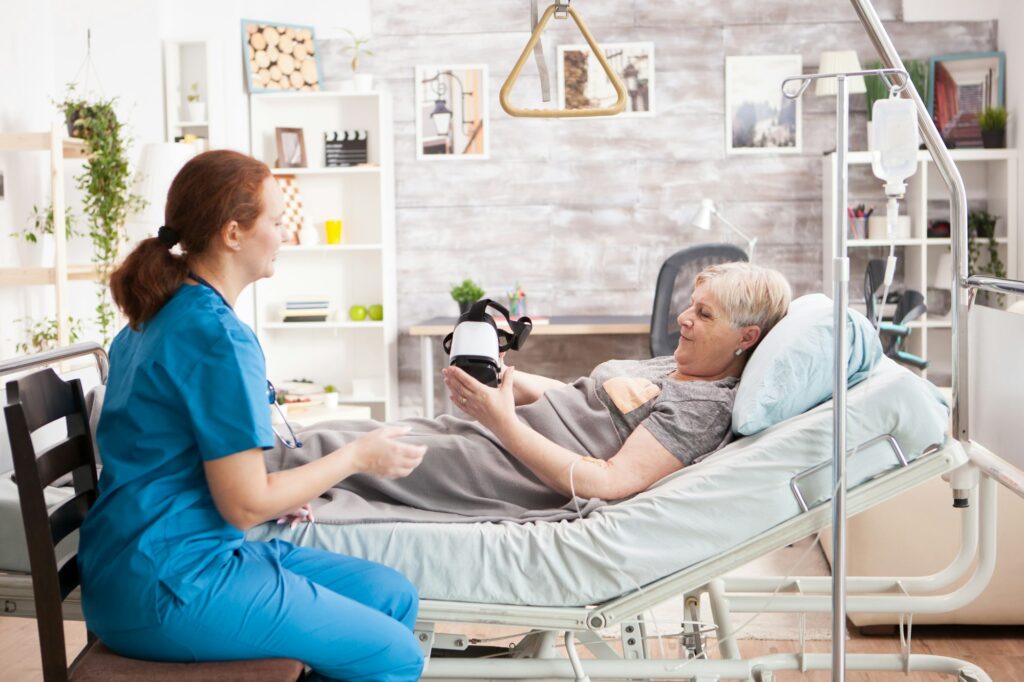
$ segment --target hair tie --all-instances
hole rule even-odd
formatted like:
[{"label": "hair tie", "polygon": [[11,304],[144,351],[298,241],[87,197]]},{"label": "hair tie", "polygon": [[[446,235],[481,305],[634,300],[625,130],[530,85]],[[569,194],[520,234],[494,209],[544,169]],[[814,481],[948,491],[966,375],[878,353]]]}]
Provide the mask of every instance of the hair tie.
[{"label": "hair tie", "polygon": [[159,228],[157,235],[157,237],[164,246],[168,249],[170,249],[179,242],[180,238],[178,232],[174,229],[165,225]]}]

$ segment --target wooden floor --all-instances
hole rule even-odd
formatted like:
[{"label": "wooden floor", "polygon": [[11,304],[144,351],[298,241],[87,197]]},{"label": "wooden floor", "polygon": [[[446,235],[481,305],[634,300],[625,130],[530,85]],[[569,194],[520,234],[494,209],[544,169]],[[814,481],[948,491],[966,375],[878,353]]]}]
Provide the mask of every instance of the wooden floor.
[{"label": "wooden floor", "polygon": [[[1024,626],[1004,627],[954,626],[919,626],[914,629],[913,652],[953,656],[970,661],[982,668],[997,682],[1011,682],[1024,681]],[[34,620],[18,618],[0,618],[0,682],[41,682],[37,635]],[[852,653],[890,653],[898,651],[897,637],[865,637],[855,634],[848,642],[848,651]],[[847,682],[868,682],[949,680],[953,678],[937,674],[916,673],[909,676],[898,673],[865,673],[849,672]],[[740,640],[741,653],[746,657],[795,651],[798,643],[791,641]],[[85,642],[84,624],[66,623],[66,636],[69,653],[77,652]],[[828,671],[816,671],[802,675],[794,672],[777,673],[776,680],[782,682],[801,680],[825,682],[831,679]],[[807,650],[813,652],[830,652],[830,641],[807,642]],[[665,656],[676,657],[678,649],[674,641],[665,641]],[[491,633],[478,633],[467,628],[460,628],[461,632],[475,636],[484,636]],[[656,656],[659,650],[655,642],[649,646]]]}]

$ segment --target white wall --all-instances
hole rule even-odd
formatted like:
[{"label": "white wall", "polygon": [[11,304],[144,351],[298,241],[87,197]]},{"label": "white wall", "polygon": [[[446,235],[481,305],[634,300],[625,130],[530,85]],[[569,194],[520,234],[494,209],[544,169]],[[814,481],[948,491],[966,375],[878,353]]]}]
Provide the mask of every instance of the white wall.
[{"label": "white wall", "polygon": [[[88,95],[117,99],[117,109],[132,141],[128,157],[134,165],[142,144],[164,140],[164,112],[162,76],[162,40],[215,40],[221,47],[225,107],[221,113],[228,148],[248,149],[248,111],[241,58],[240,19],[249,18],[315,26],[318,39],[344,36],[341,26],[365,35],[370,32],[370,0],[307,0],[289,3],[265,0],[38,0],[20,2],[0,2],[0,122],[1,131],[46,130],[58,116],[51,100],[62,98],[66,84],[77,77]],[[24,263],[24,250],[8,235],[25,227],[33,205],[45,206],[49,200],[49,166],[46,154],[0,154],[0,171],[4,172],[6,198],[0,201],[0,267]],[[0,288],[0,359],[14,354],[14,345],[22,339],[22,325],[10,321],[28,316],[40,318],[53,313],[47,286],[15,289]],[[72,306],[79,316],[91,315],[93,288],[77,284],[72,291]],[[68,258],[73,262],[89,261],[89,244],[85,239],[71,242]],[[76,193],[70,178],[79,171],[80,162],[66,162],[68,204],[74,209]],[[92,69],[85,87],[86,29],[92,28]]]},{"label": "white wall", "polygon": [[903,0],[903,20],[907,22],[938,21],[980,21],[998,18],[1000,11],[1000,2],[1014,2],[1019,0],[974,0],[967,2],[960,0]]}]

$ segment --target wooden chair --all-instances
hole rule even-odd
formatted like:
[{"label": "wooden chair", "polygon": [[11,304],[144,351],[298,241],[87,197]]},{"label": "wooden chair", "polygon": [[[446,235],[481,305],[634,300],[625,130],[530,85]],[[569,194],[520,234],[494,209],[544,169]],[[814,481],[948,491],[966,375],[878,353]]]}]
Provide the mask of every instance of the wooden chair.
[{"label": "wooden chair", "polygon": [[[63,382],[53,370],[48,368],[7,383],[8,404],[4,407],[28,548],[44,678],[44,682],[123,682],[142,680],[150,682],[175,682],[228,680],[251,682],[297,682],[305,669],[300,661],[284,659],[204,663],[173,663],[149,662],[120,657],[89,633],[88,642],[69,667],[66,659],[62,605],[64,600],[80,583],[76,551],[58,563],[55,545],[80,527],[98,494],[96,460],[86,405],[80,381]],[[46,507],[44,488],[67,473],[72,473],[75,495],[50,512]],[[65,419],[68,433],[64,439],[38,454],[30,435],[44,425]]]}]

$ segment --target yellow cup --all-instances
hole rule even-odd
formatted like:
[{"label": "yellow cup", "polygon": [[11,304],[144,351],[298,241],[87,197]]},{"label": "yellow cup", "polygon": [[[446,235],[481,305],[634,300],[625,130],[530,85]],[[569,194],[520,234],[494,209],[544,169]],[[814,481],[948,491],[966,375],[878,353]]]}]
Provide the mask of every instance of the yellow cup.
[{"label": "yellow cup", "polygon": [[329,244],[340,244],[342,239],[343,221],[339,219],[337,220],[329,220],[325,221],[326,242]]}]

